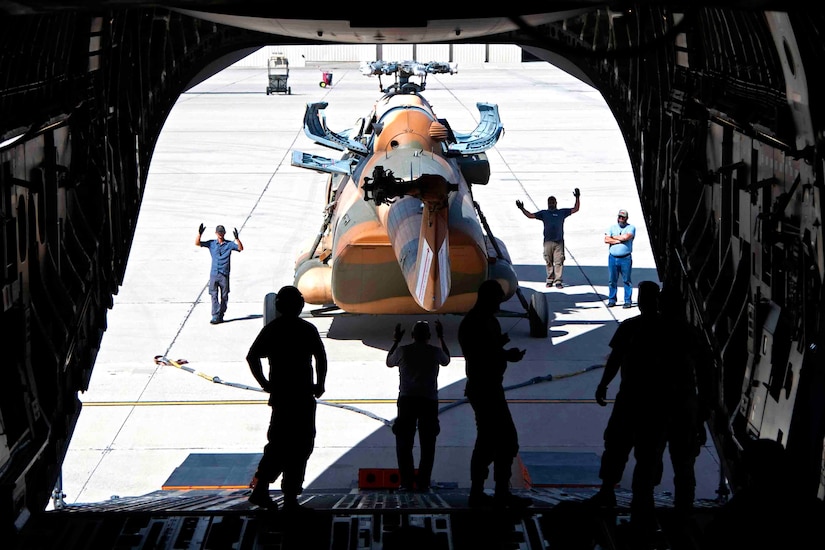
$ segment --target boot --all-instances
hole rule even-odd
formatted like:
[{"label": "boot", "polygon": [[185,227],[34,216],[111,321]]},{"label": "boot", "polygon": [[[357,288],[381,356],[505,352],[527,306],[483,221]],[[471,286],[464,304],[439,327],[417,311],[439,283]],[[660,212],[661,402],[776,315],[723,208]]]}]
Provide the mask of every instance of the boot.
[{"label": "boot", "polygon": [[497,490],[493,498],[494,507],[500,508],[521,509],[531,506],[533,502],[531,498],[527,497],[523,497],[510,493],[509,490],[503,491],[499,491]]},{"label": "boot", "polygon": [[484,486],[483,482],[472,482],[468,502],[468,506],[471,508],[487,508],[492,507],[494,498],[484,492]]},{"label": "boot", "polygon": [[298,499],[296,494],[284,493],[283,506],[283,510],[286,512],[310,512],[311,510],[299,504]]},{"label": "boot", "polygon": [[277,503],[271,499],[269,492],[269,484],[258,480],[253,489],[248,499],[250,503],[262,508],[269,509],[278,509]]},{"label": "boot", "polygon": [[603,485],[596,494],[589,498],[586,502],[598,508],[611,509],[615,508],[617,503],[616,498],[615,491],[612,485]]}]

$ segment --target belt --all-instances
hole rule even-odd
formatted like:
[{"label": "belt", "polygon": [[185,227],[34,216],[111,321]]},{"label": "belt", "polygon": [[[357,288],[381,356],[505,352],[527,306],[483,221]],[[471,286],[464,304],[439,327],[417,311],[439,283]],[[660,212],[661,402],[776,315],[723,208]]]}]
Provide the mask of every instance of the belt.
[{"label": "belt", "polygon": [[621,256],[615,255],[611,255],[615,258],[623,258],[627,257],[631,255],[631,253],[626,253],[628,254],[620,255]]}]

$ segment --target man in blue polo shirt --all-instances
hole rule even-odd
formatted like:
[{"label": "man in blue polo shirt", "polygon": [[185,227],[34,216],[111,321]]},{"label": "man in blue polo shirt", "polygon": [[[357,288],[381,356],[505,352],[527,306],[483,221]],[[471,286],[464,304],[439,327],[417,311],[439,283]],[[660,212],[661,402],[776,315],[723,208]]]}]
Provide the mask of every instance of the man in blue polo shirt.
[{"label": "man in blue polo shirt", "polygon": [[580,207],[580,192],[577,187],[574,191],[575,203],[574,208],[557,208],[557,199],[553,196],[548,197],[548,208],[534,213],[529,212],[525,209],[522,201],[517,200],[516,204],[520,211],[528,218],[541,220],[544,225],[543,237],[544,241],[544,257],[546,265],[546,287],[563,288],[562,274],[565,257],[564,252],[564,222],[567,217],[577,212]]},{"label": "man in blue polo shirt", "polygon": [[212,303],[211,318],[210,324],[218,324],[223,322],[227,307],[230,288],[229,278],[230,274],[230,256],[232,251],[242,252],[244,248],[239,238],[237,229],[232,230],[236,241],[231,242],[224,239],[226,231],[223,225],[217,225],[216,230],[216,240],[201,241],[201,237],[206,227],[200,223],[198,235],[195,240],[195,246],[209,248],[212,259],[209,282],[209,291]]}]

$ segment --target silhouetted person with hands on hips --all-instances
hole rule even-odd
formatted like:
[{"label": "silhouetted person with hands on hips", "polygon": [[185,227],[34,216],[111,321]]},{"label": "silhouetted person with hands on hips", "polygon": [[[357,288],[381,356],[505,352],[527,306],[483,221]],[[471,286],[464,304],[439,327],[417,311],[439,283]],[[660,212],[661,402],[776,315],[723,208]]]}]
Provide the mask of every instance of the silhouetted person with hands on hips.
[{"label": "silhouetted person with hands on hips", "polygon": [[[531,499],[515,495],[510,492],[510,480],[513,461],[519,450],[518,435],[507,403],[503,386],[503,379],[508,362],[520,362],[526,352],[517,348],[504,349],[510,338],[501,332],[501,327],[495,315],[505,295],[501,286],[496,280],[487,280],[480,285],[476,303],[464,317],[459,328],[458,338],[465,359],[466,379],[465,394],[474,412],[477,430],[477,436],[471,459],[470,469],[471,485],[469,500],[469,507],[485,507],[490,506],[516,508],[523,508],[532,505]],[[492,463],[495,486],[494,497],[484,494],[484,485]]]},{"label": "silhouetted person with hands on hips", "polygon": [[553,196],[547,197],[548,208],[532,213],[526,210],[521,200],[516,201],[517,208],[528,218],[541,220],[544,226],[543,233],[543,253],[546,265],[546,287],[552,287],[563,288],[562,274],[565,257],[564,248],[564,222],[567,217],[579,211],[580,205],[580,191],[577,187],[573,192],[575,199],[574,208],[557,208],[557,199]]},{"label": "silhouetted person with hands on hips", "polygon": [[[402,490],[428,491],[430,487],[437,437],[440,432],[438,413],[438,389],[437,378],[440,367],[450,364],[450,352],[444,340],[442,323],[437,320],[435,325],[440,347],[430,345],[431,332],[427,321],[417,321],[412,330],[413,343],[399,347],[404,332],[398,323],[395,328],[393,342],[386,359],[386,367],[399,367],[399,393],[397,401],[397,417],[393,424],[392,430],[396,437],[396,452]],[[413,451],[416,430],[418,431],[421,452],[417,480],[415,474]]]},{"label": "silhouetted person with hands on hips", "polygon": [[237,228],[233,229],[234,242],[224,240],[226,231],[223,225],[217,225],[216,230],[216,239],[204,241],[200,240],[206,226],[200,224],[195,242],[195,246],[209,248],[212,260],[208,287],[211,298],[212,306],[211,312],[212,316],[210,324],[218,324],[223,322],[228,303],[228,297],[230,290],[230,256],[233,251],[241,252],[244,248],[239,236]]},{"label": "silhouetted person with hands on hips", "polygon": [[598,405],[606,406],[606,395],[609,384],[621,370],[621,382],[604,435],[604,445],[599,476],[602,481],[601,489],[590,501],[595,504],[610,508],[616,505],[615,487],[621,480],[631,449],[636,460],[632,482],[631,524],[639,533],[653,533],[656,525],[653,492],[661,477],[661,466],[665,440],[664,400],[670,398],[664,388],[663,374],[668,365],[664,360],[666,340],[661,320],[657,312],[659,288],[653,281],[643,281],[639,286],[638,304],[640,315],[624,320],[617,328],[610,342],[611,351],[595,394]]},{"label": "silhouetted person with hands on hips", "polygon": [[[279,315],[262,329],[251,346],[246,358],[252,373],[264,391],[270,394],[268,402],[272,409],[266,444],[256,472],[254,486],[248,502],[264,508],[277,509],[277,505],[269,496],[269,484],[283,474],[281,487],[284,499],[284,510],[300,510],[297,498],[302,492],[307,462],[314,449],[316,402],[324,393],[327,370],[327,360],[324,345],[315,326],[299,317],[305,302],[298,289],[293,286],[285,286],[276,293],[275,307]],[[264,376],[261,361],[262,357],[267,357],[270,367],[268,378]],[[315,371],[313,380],[313,358]]]}]

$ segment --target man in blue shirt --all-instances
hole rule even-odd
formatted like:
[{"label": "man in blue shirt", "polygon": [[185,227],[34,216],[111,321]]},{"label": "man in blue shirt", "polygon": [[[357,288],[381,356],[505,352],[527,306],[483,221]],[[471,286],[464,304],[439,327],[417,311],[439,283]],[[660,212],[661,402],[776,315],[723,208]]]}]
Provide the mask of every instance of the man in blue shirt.
[{"label": "man in blue shirt", "polygon": [[617,222],[608,228],[603,241],[609,245],[609,256],[608,260],[609,278],[608,286],[609,290],[607,307],[615,307],[617,299],[617,283],[619,275],[621,275],[624,287],[624,303],[623,308],[632,308],[632,283],[631,279],[632,261],[632,249],[636,228],[627,222],[628,218],[628,210],[620,209],[617,216]]},{"label": "man in blue shirt", "polygon": [[198,235],[195,240],[195,245],[209,249],[212,259],[209,282],[209,292],[212,300],[211,319],[210,324],[218,324],[223,322],[228,302],[228,295],[230,291],[229,277],[230,273],[230,256],[232,251],[242,252],[244,248],[237,231],[236,227],[233,231],[235,242],[226,241],[224,237],[226,232],[223,225],[217,225],[216,230],[216,240],[201,241],[201,237],[205,229],[204,225],[200,223]]},{"label": "man in blue shirt", "polygon": [[548,208],[534,213],[526,211],[522,201],[517,200],[516,204],[520,211],[528,218],[541,220],[544,225],[544,257],[546,264],[546,287],[563,288],[562,274],[565,257],[564,252],[564,219],[578,211],[580,206],[580,192],[577,187],[574,191],[575,203],[573,208],[557,209],[557,199],[553,196],[548,197]]}]

